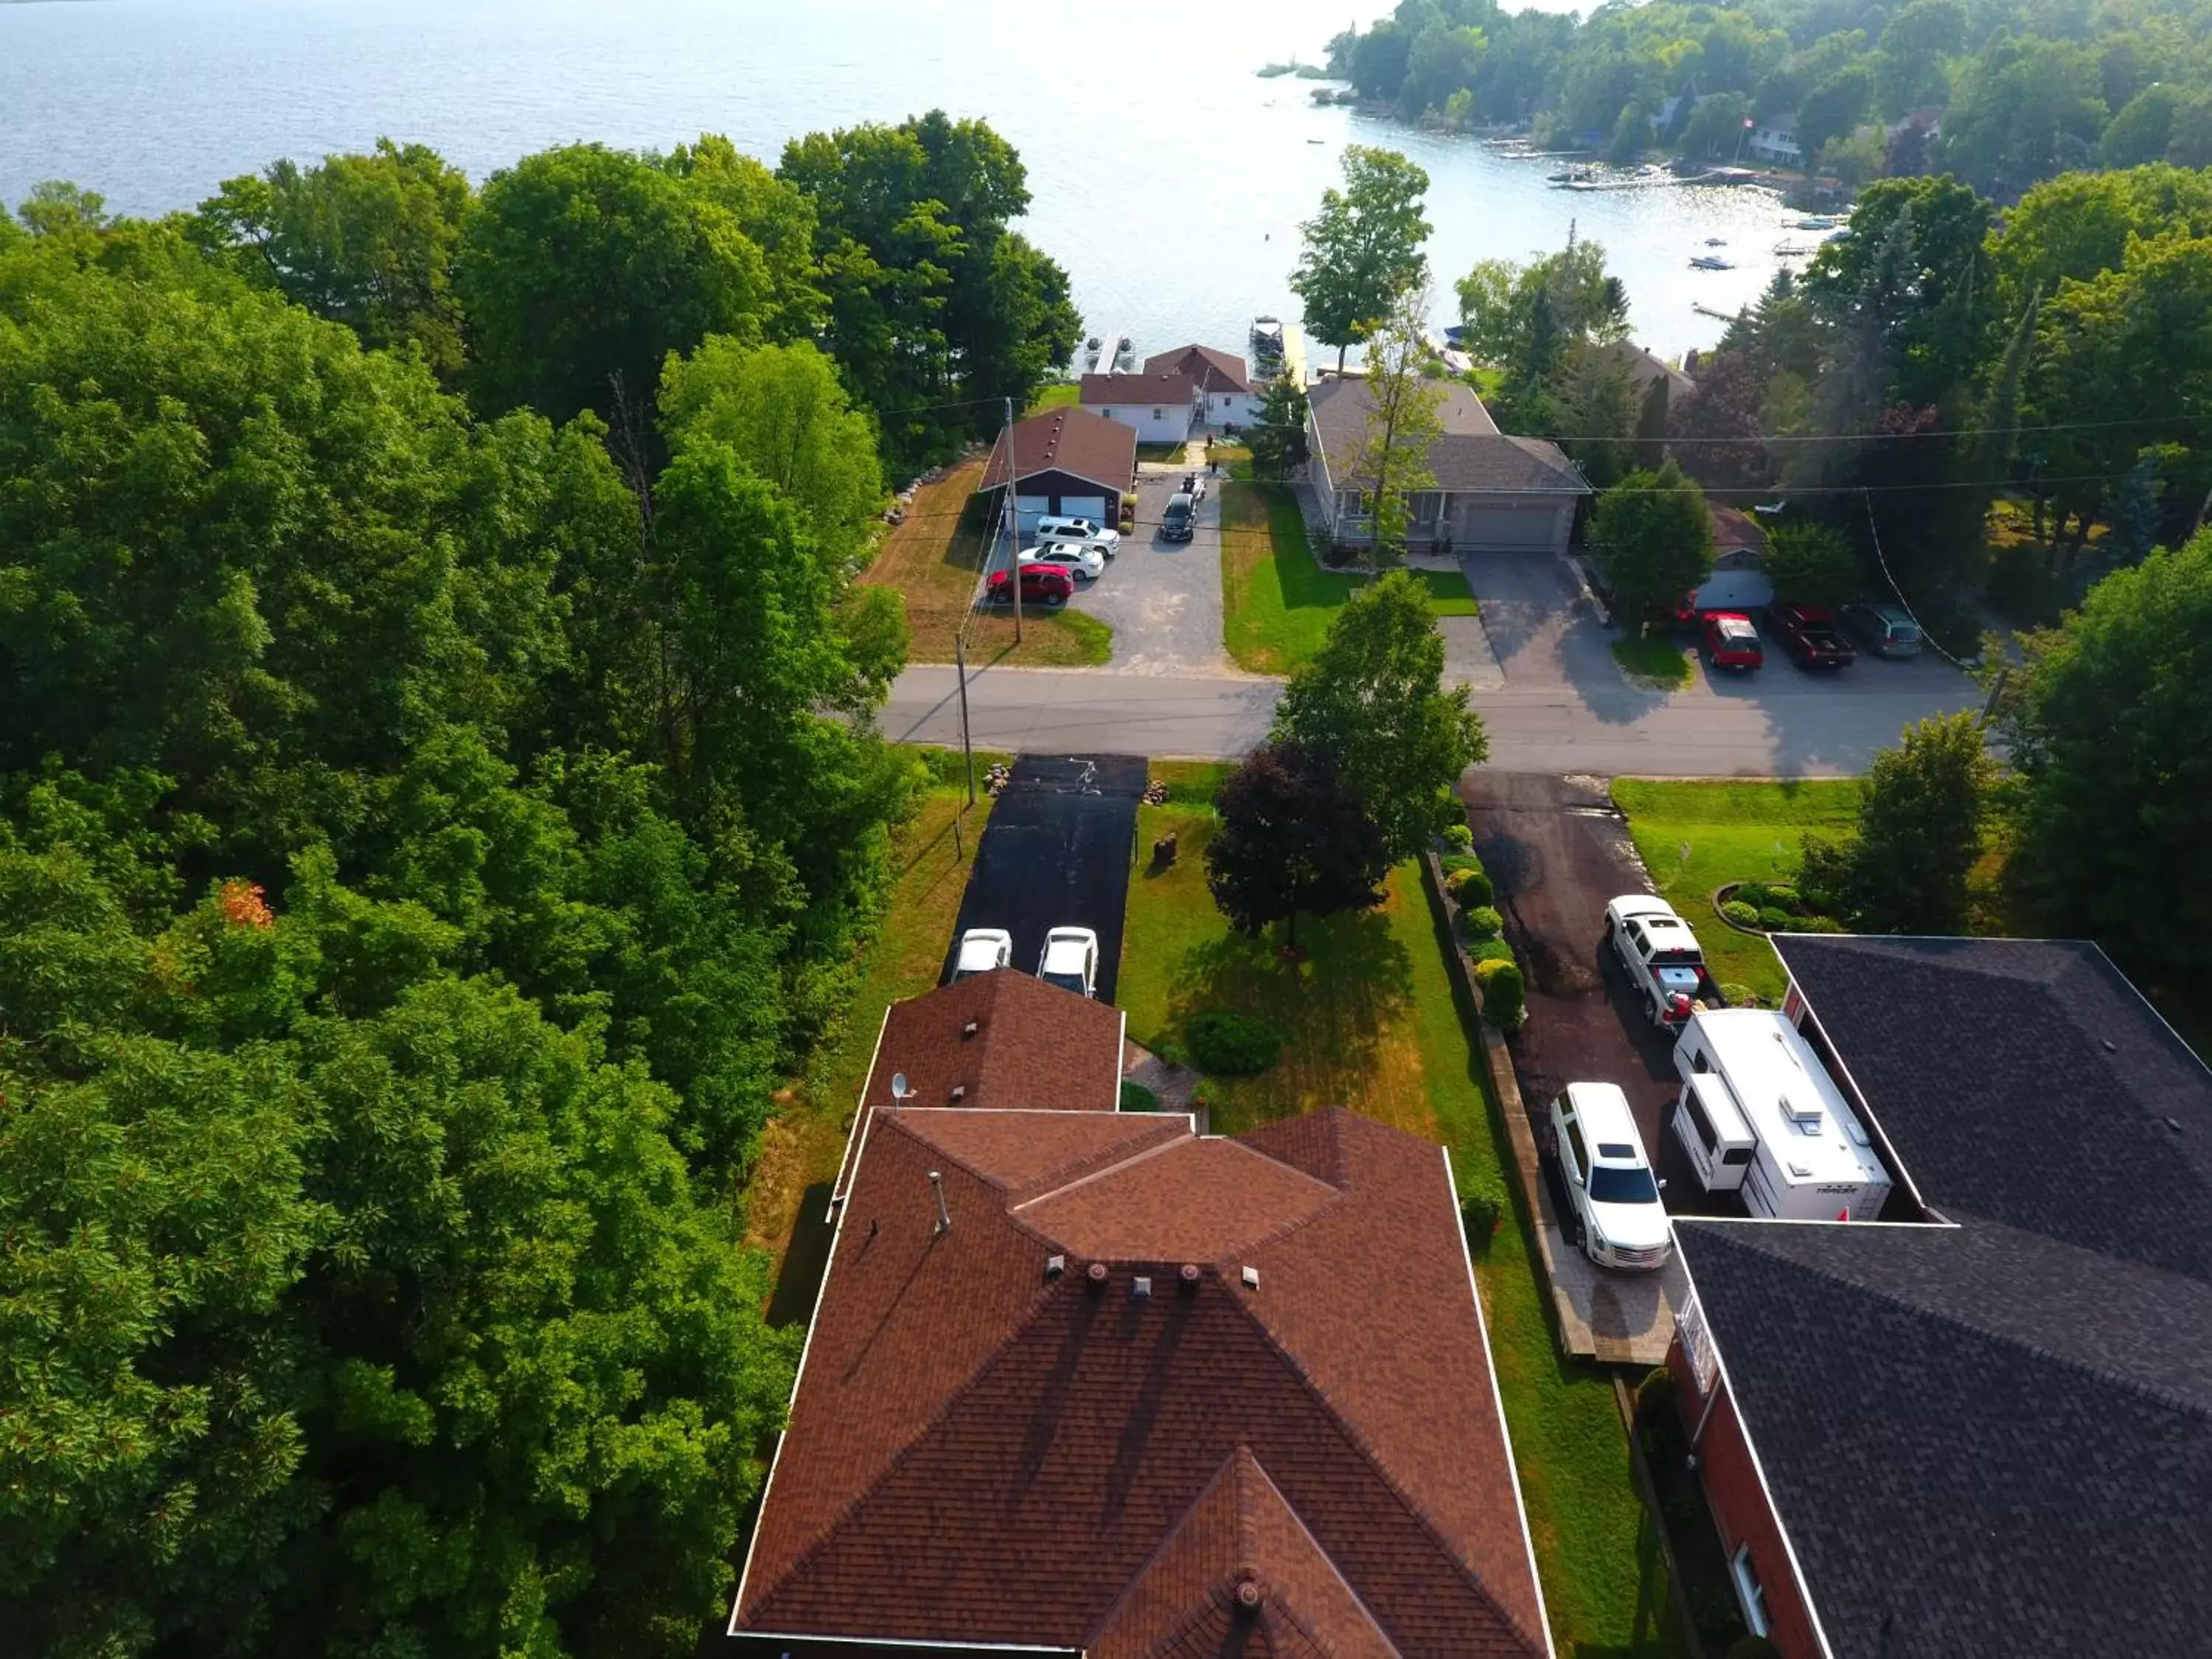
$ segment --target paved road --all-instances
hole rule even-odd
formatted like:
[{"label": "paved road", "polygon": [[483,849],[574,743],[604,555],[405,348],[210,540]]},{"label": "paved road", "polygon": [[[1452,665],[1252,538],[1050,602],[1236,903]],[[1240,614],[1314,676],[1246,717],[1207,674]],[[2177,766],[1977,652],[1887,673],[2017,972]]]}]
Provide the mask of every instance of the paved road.
[{"label": "paved road", "polygon": [[[1895,744],[1902,726],[1929,714],[1978,706],[1979,691],[1964,678],[1934,663],[1864,661],[1839,678],[1812,678],[1782,662],[1749,680],[1666,695],[1640,691],[1614,675],[1611,689],[1513,683],[1474,695],[1490,734],[1492,766],[1502,771],[1672,776],[1812,776],[1861,775],[1876,750]],[[1172,757],[1237,758],[1266,738],[1280,683],[1252,678],[1139,675],[998,667],[970,674],[969,699],[975,743],[993,749],[1136,753]],[[954,669],[920,665],[899,678],[881,720],[885,733],[898,739],[956,746],[960,739]]]}]

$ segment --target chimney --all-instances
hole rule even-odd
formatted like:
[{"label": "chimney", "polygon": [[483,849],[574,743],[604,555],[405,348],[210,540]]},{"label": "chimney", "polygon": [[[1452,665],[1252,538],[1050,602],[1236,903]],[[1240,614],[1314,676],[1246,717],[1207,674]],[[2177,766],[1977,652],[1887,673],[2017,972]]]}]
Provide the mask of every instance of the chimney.
[{"label": "chimney", "polygon": [[940,1172],[933,1170],[928,1172],[927,1178],[931,1185],[935,1203],[936,1218],[933,1233],[940,1236],[949,1230],[951,1223],[945,1197]]}]

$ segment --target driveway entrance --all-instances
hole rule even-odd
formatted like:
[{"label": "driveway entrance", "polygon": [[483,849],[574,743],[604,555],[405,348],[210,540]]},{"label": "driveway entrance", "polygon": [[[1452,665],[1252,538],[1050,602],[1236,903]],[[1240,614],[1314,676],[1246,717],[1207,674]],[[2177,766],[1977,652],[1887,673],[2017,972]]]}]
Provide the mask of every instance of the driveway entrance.
[{"label": "driveway entrance", "polygon": [[1070,605],[1110,624],[1115,631],[1109,671],[1124,673],[1182,676],[1235,673],[1224,646],[1218,500],[1211,489],[1199,510],[1193,539],[1184,543],[1165,542],[1158,534],[1167,501],[1181,483],[1182,469],[1165,474],[1140,474],[1135,526],[1102,576],[1077,592]]}]

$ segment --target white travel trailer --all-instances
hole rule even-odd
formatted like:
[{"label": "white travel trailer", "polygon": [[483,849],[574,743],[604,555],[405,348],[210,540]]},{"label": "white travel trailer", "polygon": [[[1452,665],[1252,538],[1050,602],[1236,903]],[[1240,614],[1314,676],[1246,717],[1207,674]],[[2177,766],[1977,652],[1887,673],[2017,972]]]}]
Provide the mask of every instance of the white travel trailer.
[{"label": "white travel trailer", "polygon": [[[1766,1218],[1835,1221],[1872,1220],[1879,1214],[1892,1183],[1863,1127],[1821,1063],[1790,1022],[1778,1012],[1726,1008],[1693,1013],[1675,1045],[1675,1066],[1685,1085],[1674,1114],[1675,1131],[1708,1190],[1740,1189],[1749,1213]],[[1701,1146],[1700,1115],[1711,1144]]]}]

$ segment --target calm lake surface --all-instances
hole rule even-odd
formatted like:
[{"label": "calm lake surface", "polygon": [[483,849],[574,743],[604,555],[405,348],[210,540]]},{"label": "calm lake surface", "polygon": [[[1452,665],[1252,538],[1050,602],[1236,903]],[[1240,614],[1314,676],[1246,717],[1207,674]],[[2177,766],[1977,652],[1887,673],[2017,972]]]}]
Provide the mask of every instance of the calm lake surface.
[{"label": "calm lake surface", "polygon": [[[1382,0],[36,0],[0,5],[0,200],[13,203],[36,180],[64,177],[104,193],[113,210],[147,216],[190,205],[270,160],[366,148],[380,135],[428,143],[478,179],[534,149],[581,138],[659,149],[715,131],[772,163],[793,135],[939,108],[986,118],[1019,148],[1035,200],[1025,230],[1068,269],[1091,333],[1131,336],[1143,352],[1196,340],[1240,350],[1254,313],[1298,314],[1286,283],[1298,236],[1350,143],[1387,143],[1427,167],[1438,321],[1455,317],[1451,281],[1483,257],[1525,258],[1563,246],[1571,231],[1601,242],[1631,292],[1635,337],[1668,356],[1717,341],[1723,325],[1692,307],[1729,312],[1756,298],[1778,265],[1775,246],[1814,240],[1765,191],[1664,187],[1573,193],[1546,185],[1555,163],[1507,159],[1474,143],[1311,105],[1310,82],[1254,75],[1267,61],[1319,59],[1329,35],[1385,8]],[[1687,261],[1714,252],[1738,268],[1701,273]]]}]

